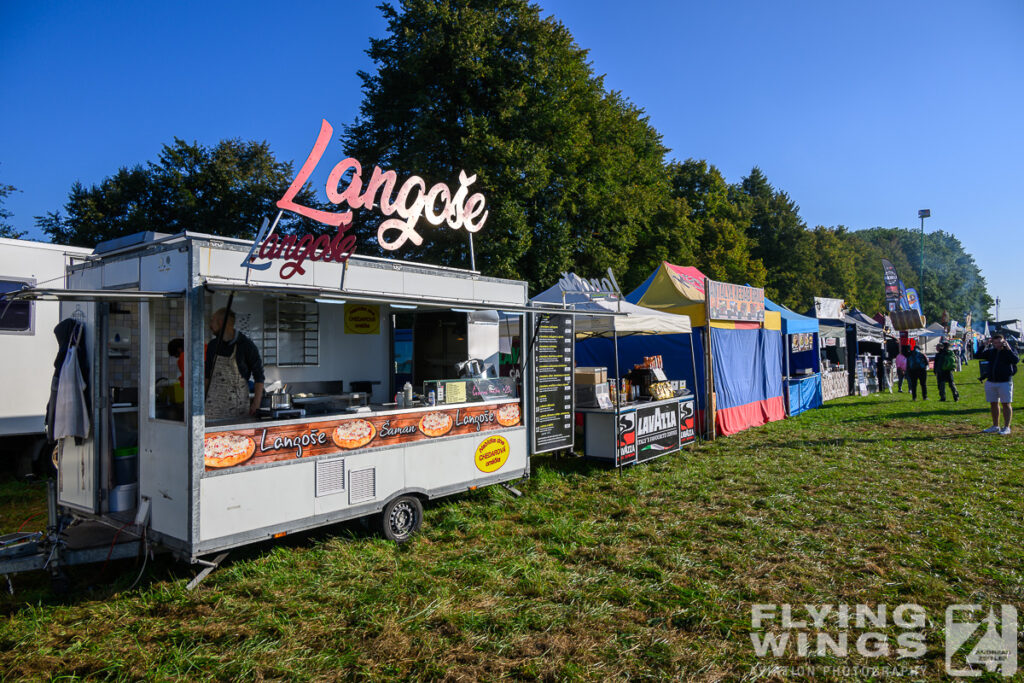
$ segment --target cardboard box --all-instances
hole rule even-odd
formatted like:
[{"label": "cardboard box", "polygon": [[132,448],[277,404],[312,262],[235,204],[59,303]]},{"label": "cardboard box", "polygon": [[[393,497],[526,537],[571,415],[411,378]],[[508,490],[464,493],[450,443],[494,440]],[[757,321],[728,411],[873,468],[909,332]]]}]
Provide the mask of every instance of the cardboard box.
[{"label": "cardboard box", "polygon": [[577,367],[575,370],[575,382],[578,384],[595,385],[607,382],[607,367]]}]

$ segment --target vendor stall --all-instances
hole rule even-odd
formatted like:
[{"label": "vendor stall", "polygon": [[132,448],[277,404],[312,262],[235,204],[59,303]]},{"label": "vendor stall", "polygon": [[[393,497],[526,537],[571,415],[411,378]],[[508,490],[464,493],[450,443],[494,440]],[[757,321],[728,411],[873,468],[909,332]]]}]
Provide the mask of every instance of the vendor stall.
[{"label": "vendor stall", "polygon": [[662,358],[652,362],[657,341],[667,338],[689,338],[692,333],[689,316],[662,313],[621,301],[616,292],[592,292],[568,291],[560,284],[534,297],[533,303],[563,305],[574,312],[576,343],[576,413],[582,425],[584,455],[611,463],[618,467],[642,462],[678,451],[682,446],[696,442],[696,399],[686,378],[693,376],[694,354],[675,354],[671,360],[671,370]]},{"label": "vendor stall", "polygon": [[786,307],[775,303],[766,298],[765,305],[767,310],[776,312],[781,316],[784,383],[786,388],[787,412],[788,416],[795,416],[807,410],[818,407],[822,404],[822,388],[819,353],[819,327],[816,319],[800,315]]},{"label": "vendor stall", "polygon": [[[165,548],[194,563],[216,566],[228,549],[352,518],[375,515],[386,537],[402,541],[418,529],[422,518],[421,501],[528,476],[531,436],[537,429],[533,381],[520,357],[515,377],[503,376],[499,358],[500,318],[493,311],[531,320],[538,307],[528,305],[526,283],[485,277],[474,272],[362,256],[306,263],[293,277],[282,277],[282,259],[261,257],[255,269],[252,242],[185,233],[172,236],[146,233],[97,247],[94,260],[70,268],[67,289],[30,289],[22,294],[29,298],[59,298],[65,315],[80,318],[89,365],[86,371],[92,428],[81,438],[60,441],[58,509],[113,529],[130,527],[121,538]],[[242,409],[213,419],[211,405],[226,397]],[[177,359],[167,354],[180,348],[185,357],[180,379]],[[135,455],[133,466],[124,468],[117,458]],[[573,392],[571,373],[563,382],[565,394]],[[131,437],[135,451],[118,452]],[[571,448],[571,413],[559,418],[568,424]]]},{"label": "vendor stall", "polygon": [[847,347],[846,325],[843,312],[843,300],[823,297],[815,297],[813,306],[806,315],[817,320],[819,328],[819,343],[818,352],[821,371],[822,395],[822,402],[850,395],[850,370]]},{"label": "vendor stall", "polygon": [[850,377],[850,394],[866,395],[879,392],[883,388],[880,376],[884,368],[885,354],[885,338],[883,326],[857,309],[852,309],[845,317],[847,332],[847,348],[849,355],[849,365],[853,370]]},{"label": "vendor stall", "polygon": [[727,435],[784,418],[785,404],[783,396],[780,318],[776,312],[765,312],[763,290],[709,280],[697,268],[677,266],[664,261],[644,283],[626,297],[629,302],[655,310],[688,315],[701,334],[692,336],[698,364],[711,379],[712,389],[708,390],[704,381],[696,385],[700,403],[714,417],[703,425],[707,433]]}]

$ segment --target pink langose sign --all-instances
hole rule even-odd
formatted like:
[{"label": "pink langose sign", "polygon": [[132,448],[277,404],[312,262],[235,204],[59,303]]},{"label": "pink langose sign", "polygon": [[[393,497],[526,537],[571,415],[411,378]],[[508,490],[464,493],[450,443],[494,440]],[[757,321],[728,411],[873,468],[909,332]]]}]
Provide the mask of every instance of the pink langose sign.
[{"label": "pink langose sign", "polygon": [[[453,193],[445,183],[437,183],[428,190],[423,179],[412,175],[395,191],[398,179],[395,171],[383,171],[376,165],[364,188],[361,164],[351,156],[336,164],[329,174],[325,188],[329,201],[339,206],[347,204],[351,209],[372,208],[378,198],[381,213],[390,216],[397,213],[398,217],[383,221],[378,230],[378,242],[383,249],[396,250],[410,240],[415,245],[422,245],[422,237],[414,226],[422,216],[432,225],[438,226],[446,222],[451,229],[464,228],[470,232],[478,232],[483,226],[488,216],[483,193],[469,194],[469,188],[476,180],[476,175],[468,176],[460,170],[458,189]],[[321,160],[333,131],[332,126],[324,119],[316,142],[294,181],[277,204],[280,209],[290,211],[336,228],[352,219],[352,211],[334,212],[318,210],[295,203],[295,198]],[[351,170],[353,175],[343,188],[343,178]]]}]

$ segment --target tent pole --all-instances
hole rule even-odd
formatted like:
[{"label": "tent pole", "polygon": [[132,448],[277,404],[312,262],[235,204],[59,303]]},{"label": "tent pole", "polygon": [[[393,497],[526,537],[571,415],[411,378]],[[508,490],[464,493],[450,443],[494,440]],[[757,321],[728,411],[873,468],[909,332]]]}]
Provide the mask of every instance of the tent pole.
[{"label": "tent pole", "polygon": [[786,373],[785,384],[785,391],[787,410],[787,415],[792,416],[792,407],[790,403],[790,382],[792,377],[791,368],[791,357],[790,353],[791,345],[791,335],[787,334],[783,352],[786,363],[785,369]]},{"label": "tent pole", "polygon": [[619,364],[618,341],[617,330],[614,326],[615,324],[613,319],[613,346],[614,352],[615,374],[614,380],[616,389],[615,394],[615,418],[612,422],[613,432],[613,444],[615,463],[616,468],[621,472],[618,436],[618,423],[620,414],[621,394],[621,384],[619,378]]},{"label": "tent pole", "polygon": [[706,379],[708,386],[707,392],[708,400],[707,407],[708,423],[706,427],[710,440],[716,440],[716,398],[714,392],[713,372],[712,327],[709,304],[710,300],[710,280],[705,278],[704,284],[705,302],[705,318],[707,334],[706,361]]},{"label": "tent pole", "polygon": [[[693,373],[693,391],[697,413],[694,422],[696,426],[697,418],[700,414],[700,408],[699,391],[697,385],[697,380],[695,356],[692,328],[691,326],[690,338],[691,356],[691,366]],[[703,440],[703,434],[700,434],[700,439]],[[699,433],[700,430],[694,430]]]}]

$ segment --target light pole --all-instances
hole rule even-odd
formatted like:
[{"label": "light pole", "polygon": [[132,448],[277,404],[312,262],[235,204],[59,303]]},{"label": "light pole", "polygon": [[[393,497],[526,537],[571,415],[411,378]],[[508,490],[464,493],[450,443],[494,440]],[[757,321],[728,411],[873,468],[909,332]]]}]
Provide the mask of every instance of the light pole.
[{"label": "light pole", "polygon": [[921,221],[921,252],[919,276],[919,286],[918,297],[919,305],[923,312],[923,280],[924,258],[924,219],[930,216],[930,209],[922,209],[918,211],[918,215]]}]

